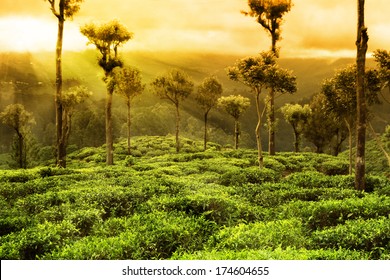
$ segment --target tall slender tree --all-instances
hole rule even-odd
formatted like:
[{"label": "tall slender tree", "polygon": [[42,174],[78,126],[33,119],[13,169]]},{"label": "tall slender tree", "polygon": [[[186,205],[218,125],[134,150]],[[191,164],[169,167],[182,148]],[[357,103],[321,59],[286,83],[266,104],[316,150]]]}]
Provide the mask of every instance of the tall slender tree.
[{"label": "tall slender tree", "polygon": [[[248,3],[250,10],[249,12],[241,12],[244,14],[256,18],[257,22],[271,35],[271,50],[277,58],[279,56],[279,52],[276,46],[277,42],[281,39],[281,27],[283,20],[283,16],[291,10],[292,5],[291,0],[248,0]],[[275,155],[275,128],[276,124],[275,113],[275,92],[273,88],[270,88],[267,106],[267,115],[269,139],[268,144],[268,150],[270,155]]]},{"label": "tall slender tree", "polygon": [[180,140],[179,136],[180,130],[180,109],[179,111],[181,101],[188,97],[192,93],[194,86],[194,84],[188,75],[184,71],[173,69],[166,74],[158,77],[151,83],[155,91],[156,95],[163,99],[167,99],[175,105],[176,113],[176,152],[180,152]]},{"label": "tall slender tree", "polygon": [[221,83],[217,79],[216,77],[206,77],[203,82],[199,85],[198,90],[195,96],[195,99],[202,108],[204,113],[204,150],[207,150],[208,132],[207,124],[208,122],[208,115],[211,109],[217,105],[218,98],[221,97],[223,90]]},{"label": "tall slender tree", "polygon": [[261,138],[261,123],[262,111],[260,103],[260,98],[263,88],[267,89],[271,89],[275,92],[284,93],[292,93],[296,91],[296,77],[292,75],[290,71],[280,68],[276,63],[276,56],[271,52],[263,52],[258,56],[245,58],[237,62],[236,65],[227,69],[230,79],[240,82],[249,87],[255,95],[257,116],[258,120],[255,132],[257,143],[259,168],[263,168],[263,160]]},{"label": "tall slender tree", "polygon": [[95,45],[101,56],[98,63],[103,70],[105,75],[103,80],[105,81],[107,89],[105,110],[106,130],[106,165],[113,165],[113,135],[112,112],[112,104],[113,94],[115,87],[115,81],[112,77],[112,74],[115,67],[122,67],[123,63],[118,54],[118,48],[133,37],[133,33],[129,32],[126,27],[121,24],[116,20],[113,20],[103,24],[99,25],[91,23],[80,28],[81,33],[88,38],[89,42],[87,43]]},{"label": "tall slender tree", "polygon": [[80,9],[80,5],[84,0],[46,0],[50,3],[50,8],[53,14],[58,20],[58,28],[56,48],[56,92],[55,96],[56,116],[56,157],[57,165],[61,167],[66,167],[66,143],[64,130],[63,123],[64,116],[62,100],[62,58],[63,40],[64,26],[66,19],[72,18]]},{"label": "tall slender tree", "polygon": [[123,68],[117,68],[114,72],[115,88],[115,92],[122,96],[125,100],[127,108],[127,152],[130,156],[131,152],[131,145],[130,141],[131,135],[131,104],[134,98],[138,96],[143,92],[145,88],[145,84],[142,83],[142,78],[141,73],[138,69],[130,67],[125,67]]},{"label": "tall slender tree", "polygon": [[357,0],[357,38],[356,42],[357,50],[357,54],[356,59],[357,63],[357,85],[356,89],[357,95],[357,120],[356,133],[357,137],[356,146],[355,181],[355,189],[365,191],[365,151],[367,118],[367,114],[365,92],[365,74],[366,54],[368,46],[368,37],[367,28],[365,25],[365,0]]}]

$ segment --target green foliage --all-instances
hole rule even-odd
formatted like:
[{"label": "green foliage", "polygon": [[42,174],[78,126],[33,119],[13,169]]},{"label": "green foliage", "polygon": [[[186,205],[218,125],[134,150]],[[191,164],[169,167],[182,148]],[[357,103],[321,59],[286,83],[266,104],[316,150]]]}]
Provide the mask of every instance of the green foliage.
[{"label": "green foliage", "polygon": [[278,248],[272,250],[266,249],[247,249],[238,251],[236,250],[220,250],[200,251],[180,255],[178,254],[173,255],[172,259],[187,260],[360,260],[369,259],[369,253],[359,251],[342,249],[332,250],[328,249],[326,250],[322,249],[316,250],[308,250],[304,248],[294,248],[288,247],[284,249]]},{"label": "green foliage", "polygon": [[280,179],[280,175],[275,171],[271,169],[265,168],[259,169],[256,167],[251,167],[244,169],[239,169],[222,174],[219,183],[226,186],[240,186],[246,184],[260,184],[266,182],[275,182]]},{"label": "green foliage", "polygon": [[303,188],[330,188],[334,187],[341,188],[354,188],[354,181],[353,176],[348,175],[332,176],[331,177],[319,172],[315,171],[308,171],[304,172],[294,173],[286,177],[283,181],[290,184]]},{"label": "green foliage", "polygon": [[122,221],[122,230],[117,231],[118,235],[102,239],[99,235],[82,239],[46,257],[57,259],[109,259],[113,260],[118,259],[165,259],[170,257],[174,251],[186,252],[201,249],[203,244],[214,230],[215,225],[201,218],[193,218],[184,216],[179,213],[172,213],[157,212],[143,215],[135,215],[128,219]]},{"label": "green foliage", "polygon": [[335,160],[330,160],[323,163],[322,164],[319,169],[322,172],[327,175],[347,175],[349,171],[349,163],[345,161],[343,161],[339,159],[333,159]]},{"label": "green foliage", "polygon": [[[213,259],[385,259],[389,257],[388,238],[388,216],[390,212],[390,180],[384,176],[367,176],[367,193],[354,190],[354,177],[347,175],[327,175],[340,173],[344,160],[332,156],[307,153],[280,153],[272,157],[265,157],[265,168],[258,170],[256,159],[256,151],[247,149],[237,150],[225,149],[201,152],[204,143],[183,138],[182,143],[195,152],[174,153],[174,138],[169,137],[134,137],[132,151],[142,153],[141,157],[126,154],[126,140],[115,145],[118,165],[107,167],[86,159],[105,153],[102,148],[86,148],[70,153],[67,169],[48,166],[26,170],[3,170],[0,177],[0,258],[5,259]],[[363,237],[358,235],[360,227]]]},{"label": "green foliage", "polygon": [[370,259],[380,259],[382,254],[390,254],[390,221],[389,216],[375,219],[364,220],[360,219],[352,221],[347,221],[345,224],[341,225],[321,231],[314,232],[312,236],[313,248],[344,248],[352,250],[362,250],[370,253]]},{"label": "green foliage", "polygon": [[63,246],[71,239],[78,235],[78,231],[74,225],[68,221],[64,221],[58,224],[54,223],[46,222],[42,224],[38,224],[37,226],[28,228],[16,233],[12,233],[6,236],[0,237],[0,259],[38,259],[42,257],[46,254],[54,250],[58,247]]},{"label": "green foliage", "polygon": [[234,96],[236,95],[229,95],[231,96],[221,97],[218,100],[218,107],[222,108],[226,113],[230,115],[236,120],[238,120],[241,116],[248,108],[250,104],[250,100],[247,98],[240,95]]},{"label": "green foliage", "polygon": [[304,246],[306,242],[305,230],[300,220],[296,219],[291,219],[287,220],[282,220],[267,222],[258,222],[251,224],[240,224],[236,226],[223,229],[211,237],[208,247],[218,250],[224,250],[226,249],[240,251],[246,249],[271,249],[293,247],[299,248]]},{"label": "green foliage", "polygon": [[281,211],[280,216],[288,218],[291,217],[300,217],[308,227],[311,230],[321,229],[332,226],[343,224],[348,220],[352,220],[361,218],[365,219],[381,217],[387,217],[390,210],[390,201],[389,197],[373,195],[367,195],[361,198],[348,198],[341,200],[332,200],[320,201],[315,203],[298,201],[291,204],[283,205],[280,210]]}]

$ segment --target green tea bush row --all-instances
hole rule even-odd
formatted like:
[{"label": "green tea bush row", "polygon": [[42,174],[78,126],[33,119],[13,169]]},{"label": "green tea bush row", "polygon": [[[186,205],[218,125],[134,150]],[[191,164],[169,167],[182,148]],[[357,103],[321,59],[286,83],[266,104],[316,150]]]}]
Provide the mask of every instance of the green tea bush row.
[{"label": "green tea bush row", "polygon": [[37,174],[36,170],[32,169],[24,170],[26,169],[22,169],[18,170],[2,170],[0,174],[0,183],[5,183],[9,182],[14,183],[23,183],[33,179],[38,178],[39,175]]},{"label": "green tea bush row", "polygon": [[375,218],[384,216],[385,218],[390,212],[390,197],[379,196],[375,195],[367,195],[362,198],[350,198],[342,200],[332,200],[313,202],[298,201],[283,205],[279,209],[279,218],[301,217],[302,221],[307,225],[309,229],[314,230],[320,229],[345,223],[344,221],[362,218],[364,219]]},{"label": "green tea bush row", "polygon": [[240,224],[234,227],[224,228],[214,235],[212,237],[209,242],[209,247],[218,250],[223,250],[227,249],[241,251],[239,250],[256,249],[269,249],[293,247],[304,247],[307,238],[304,227],[299,219],[290,219],[286,220],[282,220],[266,222],[258,222],[247,224]]},{"label": "green tea bush row", "polygon": [[301,188],[291,184],[282,182],[274,183],[267,182],[262,184],[248,184],[234,187],[235,194],[244,197],[249,201],[257,206],[270,207],[276,207],[296,200],[303,201],[313,201],[328,200],[332,199],[337,200],[364,196],[363,193],[350,189],[328,188],[317,188],[313,189],[305,188]]},{"label": "green tea bush row", "polygon": [[284,249],[279,247],[271,250],[267,249],[257,249],[233,250],[223,249],[225,250],[205,250],[182,254],[175,253],[171,259],[178,260],[367,260],[369,257],[369,253],[359,251],[343,249],[338,249],[334,250],[330,249],[324,249],[310,250],[303,248],[294,248],[288,247]]},{"label": "green tea bush row", "polygon": [[390,216],[366,220],[361,219],[349,221],[342,225],[320,231],[313,232],[312,236],[313,248],[343,248],[351,250],[362,250],[370,253],[370,258],[375,259],[380,259],[382,254],[390,255]]},{"label": "green tea bush row", "polygon": [[32,225],[33,222],[31,218],[27,216],[23,215],[24,216],[18,216],[10,217],[12,216],[2,217],[0,219],[0,236],[3,236],[13,232],[16,232],[22,230],[22,229]]},{"label": "green tea bush row", "polygon": [[84,238],[54,252],[45,257],[51,259],[146,259],[152,260],[155,259],[166,259],[171,257],[173,253],[177,251],[183,252],[190,252],[202,249],[204,243],[215,230],[215,224],[202,218],[198,218],[188,217],[179,213],[173,213],[169,214],[161,212],[152,213],[139,215],[137,214],[123,221],[123,226],[126,230],[113,237],[93,236]]},{"label": "green tea bush row", "polygon": [[280,180],[280,174],[273,170],[265,168],[259,169],[256,167],[250,167],[252,168],[240,169],[222,174],[219,182],[221,185],[228,186],[241,186],[245,184],[261,184],[267,182],[276,182]]},{"label": "green tea bush row", "polygon": [[315,171],[309,171],[303,172],[294,173],[283,179],[283,181],[292,185],[303,188],[337,188],[342,189],[346,188],[353,189],[354,187],[354,177],[348,175],[332,176],[328,176],[322,173]]},{"label": "green tea bush row", "polygon": [[23,260],[38,259],[60,247],[64,246],[68,241],[74,239],[79,233],[75,226],[70,221],[64,221],[60,223],[53,223],[47,222],[43,224],[39,224],[34,227],[30,227],[14,233],[9,234],[0,238],[0,258],[3,259],[24,259]]},{"label": "green tea bush row", "polygon": [[245,200],[238,197],[232,197],[224,190],[219,186],[216,185],[215,188],[201,188],[196,190],[192,193],[185,193],[173,196],[165,195],[157,197],[148,201],[149,211],[154,211],[154,209],[167,212],[176,211],[184,212],[189,215],[201,216],[220,225],[229,225],[236,224],[243,221],[253,221],[264,218],[266,215],[262,209],[254,207]]}]

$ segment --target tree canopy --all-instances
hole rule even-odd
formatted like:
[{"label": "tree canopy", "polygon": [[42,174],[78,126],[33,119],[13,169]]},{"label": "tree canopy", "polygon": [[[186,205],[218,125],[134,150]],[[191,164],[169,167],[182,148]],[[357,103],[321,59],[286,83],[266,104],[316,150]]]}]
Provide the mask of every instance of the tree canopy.
[{"label": "tree canopy", "polygon": [[283,21],[283,16],[291,10],[292,5],[290,0],[280,0],[276,1],[272,0],[248,0],[249,12],[241,12],[247,15],[256,18],[257,21],[265,30],[269,32],[272,38],[272,46],[271,50],[277,55],[276,42],[281,39],[281,25]]},{"label": "tree canopy", "polygon": [[105,73],[110,73],[115,67],[124,65],[121,61],[118,56],[118,47],[122,45],[128,41],[133,38],[133,33],[128,31],[126,27],[117,20],[113,20],[103,24],[97,24],[93,23],[87,24],[80,29],[81,33],[89,39],[88,44],[93,44],[101,54],[102,56],[99,61],[99,65],[104,69]]}]

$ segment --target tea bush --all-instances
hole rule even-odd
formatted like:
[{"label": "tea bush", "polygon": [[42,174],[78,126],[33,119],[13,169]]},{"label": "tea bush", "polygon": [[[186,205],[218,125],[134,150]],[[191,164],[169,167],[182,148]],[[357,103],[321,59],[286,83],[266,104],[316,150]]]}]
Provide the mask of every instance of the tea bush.
[{"label": "tea bush", "polygon": [[337,249],[338,250],[326,249],[310,250],[303,248],[294,248],[288,247],[284,249],[279,247],[271,250],[263,249],[247,249],[238,251],[236,250],[205,250],[192,253],[179,254],[175,253],[171,259],[178,260],[363,260],[369,258],[369,253],[365,252],[360,252],[355,250]]},{"label": "tea bush", "polygon": [[174,252],[191,252],[202,249],[204,243],[215,230],[215,224],[202,218],[194,218],[185,216],[179,213],[173,213],[169,214],[161,212],[140,215],[136,214],[122,222],[126,230],[117,232],[119,235],[104,238],[97,236],[87,237],[59,249],[45,257],[51,259],[147,259],[151,260],[156,259],[166,259],[171,257]]},{"label": "tea bush", "polygon": [[78,235],[78,231],[74,225],[68,221],[64,221],[60,223],[52,223],[48,222],[24,229],[18,232],[9,234],[5,236],[0,237],[0,258],[3,259],[24,259],[23,260],[38,259],[42,257],[46,254],[56,249],[56,248],[64,246],[69,241]]},{"label": "tea bush", "polygon": [[333,228],[329,228],[321,231],[317,231],[312,234],[313,248],[342,248],[354,250],[362,250],[370,253],[370,259],[380,259],[382,254],[386,254],[389,255],[390,251],[390,216],[386,217],[381,217],[377,219],[372,219],[366,220],[360,219],[352,221],[348,221],[342,225],[338,225]]},{"label": "tea bush", "polygon": [[189,215],[193,215],[199,217],[203,217],[220,225],[232,225],[244,221],[254,221],[265,216],[264,211],[250,205],[249,206],[247,201],[239,197],[231,197],[227,191],[229,189],[224,189],[217,185],[214,185],[214,188],[206,187],[200,187],[189,192],[173,196],[166,195],[157,197],[148,201],[150,211],[156,210],[169,212],[174,211],[179,211],[184,212]]},{"label": "tea bush", "polygon": [[354,189],[354,177],[349,175],[329,176],[326,175],[317,171],[308,171],[306,172],[302,172],[294,173],[290,175],[283,179],[283,182],[285,182],[301,188],[336,188],[343,189],[345,188]]},{"label": "tea bush", "polygon": [[390,197],[379,196],[375,195],[367,195],[362,198],[351,198],[340,200],[330,200],[314,202],[310,202],[298,201],[283,205],[278,210],[278,218],[282,218],[301,217],[302,221],[312,230],[321,229],[327,227],[345,223],[345,221],[361,218],[366,219],[387,216],[390,211]]},{"label": "tea bush", "polygon": [[252,168],[239,169],[232,171],[227,172],[222,175],[219,182],[221,185],[230,186],[241,186],[245,184],[260,184],[266,182],[277,182],[280,178],[280,174],[273,170],[265,168],[259,169],[256,167],[250,167]]},{"label": "tea bush", "polygon": [[251,224],[240,224],[234,227],[225,228],[220,231],[211,237],[208,246],[213,249],[220,250],[228,249],[237,251],[251,249],[271,249],[293,247],[299,248],[304,246],[306,242],[306,235],[304,227],[299,219],[291,219],[287,220],[283,220],[266,222],[258,222]]},{"label": "tea bush", "polygon": [[327,175],[348,175],[349,173],[349,162],[345,160],[335,159],[331,159],[320,164],[318,168],[319,171]]},{"label": "tea bush", "polygon": [[[174,137],[134,137],[132,144],[132,156],[127,155],[126,140],[115,144],[115,166],[105,166],[103,162],[105,152],[104,147],[84,149],[70,153],[68,159],[68,168],[64,169],[48,166],[25,170],[5,170],[0,173],[0,256],[4,259],[188,259],[198,258],[213,259],[384,259],[389,258],[388,239],[388,222],[390,210],[390,180],[384,175],[366,175],[367,192],[354,190],[354,176],[344,175],[346,168],[345,159],[326,155],[307,153],[279,153],[271,158],[264,152],[264,169],[258,170],[257,151],[248,149],[235,150],[224,147],[213,147],[202,153],[203,142],[184,139],[182,153],[175,153]],[[364,236],[358,236],[359,228]]]}]

